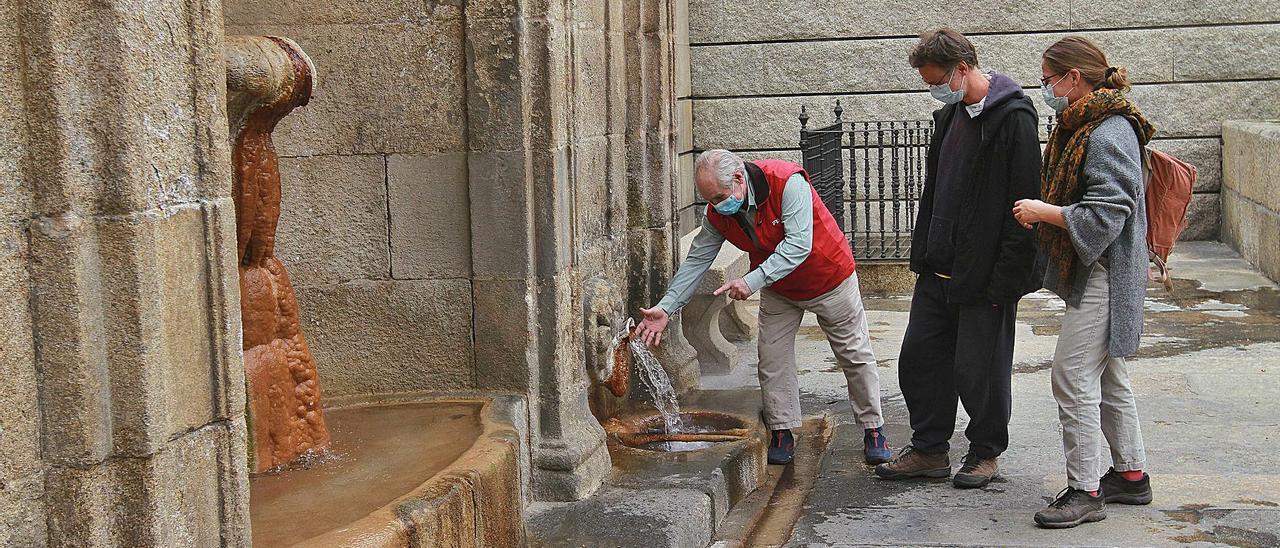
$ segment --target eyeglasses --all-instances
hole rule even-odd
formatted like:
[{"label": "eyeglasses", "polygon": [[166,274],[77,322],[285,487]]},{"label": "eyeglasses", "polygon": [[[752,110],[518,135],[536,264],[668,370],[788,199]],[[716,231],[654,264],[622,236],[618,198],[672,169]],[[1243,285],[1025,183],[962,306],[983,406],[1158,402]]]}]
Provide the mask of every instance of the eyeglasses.
[{"label": "eyeglasses", "polygon": [[[1042,86],[1046,86],[1050,85],[1049,81],[1059,76],[1056,74],[1051,75],[1040,79]],[[1065,74],[1061,77],[1065,79]],[[1056,85],[1057,81],[1053,84]],[[1058,79],[1061,81],[1061,78]]]}]

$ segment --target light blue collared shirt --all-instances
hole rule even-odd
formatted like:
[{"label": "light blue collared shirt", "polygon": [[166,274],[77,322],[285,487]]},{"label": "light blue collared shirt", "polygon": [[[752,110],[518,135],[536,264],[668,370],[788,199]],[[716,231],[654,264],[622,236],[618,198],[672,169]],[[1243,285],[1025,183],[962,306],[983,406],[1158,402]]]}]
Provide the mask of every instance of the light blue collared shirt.
[{"label": "light blue collared shirt", "polygon": [[[798,172],[787,180],[781,198],[781,218],[785,233],[784,239],[777,245],[773,253],[758,267],[747,274],[743,279],[754,293],[786,276],[807,259],[812,248],[813,200],[809,183]],[[670,286],[658,305],[670,315],[684,306],[691,300],[698,282],[716,258],[726,238],[704,217],[700,233],[695,236],[687,256],[673,277]],[[749,183],[747,187],[746,213],[748,220],[753,223],[757,208],[752,187]]]}]

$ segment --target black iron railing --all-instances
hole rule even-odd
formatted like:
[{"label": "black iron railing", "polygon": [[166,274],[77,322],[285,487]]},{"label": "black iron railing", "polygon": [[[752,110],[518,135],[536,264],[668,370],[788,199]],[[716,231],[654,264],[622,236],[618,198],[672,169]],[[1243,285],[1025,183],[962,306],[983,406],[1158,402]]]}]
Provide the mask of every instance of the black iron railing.
[{"label": "black iron railing", "polygon": [[[843,229],[858,261],[904,261],[909,255],[917,205],[925,180],[928,149],[934,129],[932,120],[842,121],[843,110],[838,100],[834,109],[835,121],[829,125],[808,129],[809,116],[803,106],[800,115],[800,147],[804,166],[819,196]],[[1053,122],[1051,117],[1042,123],[1041,139],[1045,138]]]}]

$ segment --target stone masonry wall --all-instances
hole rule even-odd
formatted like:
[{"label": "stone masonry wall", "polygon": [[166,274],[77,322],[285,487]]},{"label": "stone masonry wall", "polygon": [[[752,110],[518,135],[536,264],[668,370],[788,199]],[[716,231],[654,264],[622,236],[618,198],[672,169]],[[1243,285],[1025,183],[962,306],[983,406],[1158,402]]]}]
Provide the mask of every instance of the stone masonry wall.
[{"label": "stone masonry wall", "polygon": [[302,325],[319,368],[321,387],[326,396],[476,388],[471,331],[471,246],[467,183],[463,10],[457,3],[409,2],[398,0],[316,2],[227,0],[224,7],[227,34],[278,35],[294,39],[312,59],[317,71],[315,93],[309,104],[284,119],[274,133],[282,175],[282,206],[276,250],[289,271],[301,305]]},{"label": "stone masonry wall", "polygon": [[1280,121],[1260,122],[1231,121],[1224,124],[1223,135],[1222,238],[1273,280],[1280,280],[1280,178]]},{"label": "stone masonry wall", "polygon": [[0,156],[0,318],[7,332],[0,339],[0,546],[241,546],[249,543],[244,380],[240,342],[240,322],[222,45],[222,21],[219,2],[106,0],[90,2],[0,2]]},{"label": "stone masonry wall", "polygon": [[[930,98],[906,57],[920,32],[947,25],[966,33],[977,47],[981,66],[1007,73],[1029,90],[1043,116],[1051,113],[1038,98],[1039,54],[1057,39],[1070,34],[1085,35],[1102,45],[1113,65],[1127,66],[1135,83],[1132,96],[1160,130],[1155,146],[1196,164],[1200,173],[1185,239],[1217,239],[1219,230],[1218,190],[1221,184],[1221,121],[1265,117],[1280,114],[1280,27],[1280,5],[1272,0],[1212,2],[1138,0],[1069,2],[1010,0],[998,3],[942,4],[920,0],[850,3],[833,0],[689,0],[689,27],[693,149],[724,148],[748,151],[750,157],[773,156],[798,160],[798,112],[807,105],[813,124],[827,124],[835,98],[841,98],[845,120],[924,120],[940,105]],[[691,177],[681,178],[681,208],[691,204]]]},{"label": "stone masonry wall", "polygon": [[[529,400],[530,491],[540,499],[574,500],[593,492],[610,465],[601,430],[586,403],[603,397],[587,374],[603,358],[602,344],[627,315],[656,301],[674,262],[673,12],[667,0],[492,0],[428,2],[339,0],[325,5],[299,0],[228,0],[225,11],[227,33],[281,35],[295,40],[312,58],[319,76],[312,101],[285,119],[273,135],[281,158],[283,194],[277,253],[289,266],[324,393],[333,397],[411,391],[499,391],[519,394]],[[665,353],[680,355],[677,336]],[[600,408],[613,409],[621,402],[604,401]]]}]

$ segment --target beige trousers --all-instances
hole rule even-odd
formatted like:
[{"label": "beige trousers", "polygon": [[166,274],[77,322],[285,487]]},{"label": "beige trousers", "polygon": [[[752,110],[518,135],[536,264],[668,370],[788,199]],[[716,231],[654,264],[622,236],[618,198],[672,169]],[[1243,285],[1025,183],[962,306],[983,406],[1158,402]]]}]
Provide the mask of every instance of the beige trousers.
[{"label": "beige trousers", "polygon": [[1052,364],[1052,389],[1059,411],[1069,487],[1092,492],[1097,489],[1101,475],[1106,472],[1101,455],[1103,437],[1109,443],[1112,463],[1117,471],[1141,470],[1145,464],[1145,455],[1136,403],[1124,359],[1108,355],[1110,318],[1108,273],[1101,265],[1094,265],[1088,274],[1089,278],[1079,307],[1068,307],[1065,313]]},{"label": "beige trousers", "polygon": [[762,392],[764,421],[770,430],[797,428],[802,424],[795,350],[795,341],[805,311],[814,313],[846,378],[850,402],[859,423],[863,428],[881,427],[884,422],[881,412],[879,379],[876,362],[870,343],[866,317],[855,272],[835,289],[813,299],[794,302],[766,288],[762,291],[759,318],[759,380]]}]

